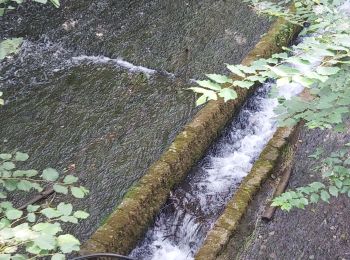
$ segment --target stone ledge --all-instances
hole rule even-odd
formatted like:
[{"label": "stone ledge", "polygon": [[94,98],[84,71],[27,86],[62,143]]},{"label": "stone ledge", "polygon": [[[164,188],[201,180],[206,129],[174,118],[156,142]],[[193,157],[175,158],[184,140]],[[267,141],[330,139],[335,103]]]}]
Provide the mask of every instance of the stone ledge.
[{"label": "stone ledge", "polygon": [[[236,100],[225,103],[221,100],[208,102],[197,114],[191,122],[185,126],[183,131],[178,135],[167,151],[150,168],[140,180],[125,196],[122,202],[99,229],[82,245],[80,254],[87,254],[99,252],[112,252],[122,254],[128,254],[143,236],[159,211],[166,201],[171,190],[184,179],[191,168],[205,153],[211,144],[215,140],[232,117],[239,109],[250,93],[255,90],[237,89],[238,96]],[[298,32],[298,28],[282,20],[277,20],[250,53],[242,61],[242,65],[248,65],[258,58],[268,58],[274,53],[281,51],[281,46],[287,46]],[[261,181],[258,176],[248,181],[249,186],[259,187]],[[245,205],[250,198],[240,202],[237,206]]]},{"label": "stone ledge", "polygon": [[259,189],[262,183],[270,174],[280,159],[280,154],[283,154],[283,151],[286,146],[288,138],[295,134],[295,128],[278,128],[271,140],[268,143],[248,174],[243,180],[233,197],[228,203],[224,211],[215,223],[213,229],[208,234],[202,246],[197,253],[195,257],[196,260],[215,260],[217,257],[228,242],[233,233],[237,228],[242,217],[245,213],[250,202],[255,194]]}]

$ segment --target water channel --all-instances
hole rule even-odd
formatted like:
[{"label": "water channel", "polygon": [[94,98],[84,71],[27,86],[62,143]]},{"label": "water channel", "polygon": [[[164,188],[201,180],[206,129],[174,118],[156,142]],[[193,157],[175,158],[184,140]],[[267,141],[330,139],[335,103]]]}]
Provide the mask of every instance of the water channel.
[{"label": "water channel", "polygon": [[242,1],[206,0],[187,1],[183,0],[117,0],[72,1],[62,0],[60,9],[37,4],[25,5],[1,18],[0,38],[13,37],[24,37],[25,41],[18,55],[8,58],[0,64],[0,87],[7,101],[6,106],[0,110],[1,125],[0,132],[1,151],[12,151],[16,149],[30,153],[31,159],[27,166],[40,169],[50,166],[62,170],[67,169],[79,177],[83,185],[90,189],[89,197],[80,201],[71,200],[77,209],[86,209],[92,216],[80,224],[65,227],[67,231],[71,232],[84,241],[90,236],[118,204],[128,188],[143,175],[151,163],[157,159],[195,112],[193,94],[187,90],[192,79],[201,78],[207,72],[223,72],[225,63],[238,63],[259,39],[260,35],[267,30],[269,23],[256,15]]}]

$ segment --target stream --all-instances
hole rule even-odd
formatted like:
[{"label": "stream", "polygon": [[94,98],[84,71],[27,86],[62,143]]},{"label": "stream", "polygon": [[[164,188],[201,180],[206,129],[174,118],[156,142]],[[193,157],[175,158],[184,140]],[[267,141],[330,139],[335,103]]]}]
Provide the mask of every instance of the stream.
[{"label": "stream", "polygon": [[[149,228],[144,238],[135,249],[129,255],[137,259],[150,260],[166,259],[171,260],[180,260],[193,259],[196,253],[206,237],[207,233],[220,215],[242,180],[249,172],[255,161],[277,128],[275,109],[277,107],[279,98],[289,99],[294,96],[300,94],[305,87],[295,82],[284,84],[278,88],[275,98],[269,97],[270,83],[266,82],[260,87],[253,96],[248,99],[238,115],[226,129],[218,140],[211,148],[207,154],[192,170],[185,181],[172,192],[169,199],[158,215],[153,226]],[[297,65],[289,64],[289,66],[298,68],[300,71],[313,72],[324,58],[324,53],[314,54],[310,64]],[[350,1],[346,1],[338,7],[340,11],[349,13]],[[296,42],[300,43],[308,41],[312,35],[299,36]],[[298,55],[304,50],[293,50],[290,55]],[[315,36],[323,31],[317,31]]]},{"label": "stream", "polygon": [[[205,72],[224,72],[225,63],[239,63],[269,27],[270,22],[259,17],[245,4],[238,0],[197,0],[193,1],[177,0],[73,0],[62,0],[60,9],[34,3],[26,4],[0,18],[0,39],[11,37],[24,37],[24,42],[18,54],[10,57],[0,63],[0,88],[4,93],[6,104],[1,110],[0,147],[2,152],[18,150],[30,154],[30,160],[22,167],[40,169],[51,167],[79,176],[80,183],[90,190],[89,196],[82,201],[64,197],[65,202],[73,203],[75,209],[85,209],[91,216],[77,225],[65,225],[64,229],[78,237],[83,242],[92,234],[116,207],[129,187],[145,174],[147,169],[171,143],[184,124],[190,120],[196,111],[194,105],[195,95],[186,89],[191,86],[191,79],[203,78]],[[55,196],[49,199],[59,202],[62,196]],[[31,199],[23,195],[20,204]]]},{"label": "stream", "polygon": [[[144,239],[130,255],[138,259],[150,259],[157,260],[161,259],[176,260],[192,259],[205,238],[207,233],[224,209],[227,203],[242,180],[249,172],[253,164],[277,128],[274,110],[278,104],[277,99],[268,97],[269,86],[267,82],[249,98],[238,115],[227,128],[219,139],[212,147],[208,153],[192,171],[187,178],[171,195],[167,203],[158,215],[154,225],[147,233]],[[288,98],[301,92],[303,88],[299,85],[294,87],[281,89],[280,96]]]}]

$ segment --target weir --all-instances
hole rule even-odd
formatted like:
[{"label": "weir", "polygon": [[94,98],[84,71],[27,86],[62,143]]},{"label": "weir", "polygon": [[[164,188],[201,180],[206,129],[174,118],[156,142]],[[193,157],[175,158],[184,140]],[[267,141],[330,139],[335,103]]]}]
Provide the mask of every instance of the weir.
[{"label": "weir", "polygon": [[[211,144],[218,136],[225,125],[229,122],[233,115],[237,114],[244,101],[251,93],[245,90],[239,89],[239,98],[234,101],[226,103],[222,101],[215,102],[211,101],[204,107],[176,138],[170,147],[159,160],[154,163],[143,178],[126,194],[122,203],[107,220],[83,246],[81,254],[87,254],[93,252],[110,251],[127,254],[133,249],[144,235],[158,213],[161,209],[160,217],[156,220],[156,229],[148,231],[145,242],[131,254],[145,254],[152,258],[154,253],[159,257],[178,257],[182,259],[191,258],[198,247],[205,234],[196,242],[190,238],[198,232],[206,233],[222,209],[219,208],[202,228],[198,225],[198,230],[194,228],[192,220],[199,221],[200,216],[192,218],[192,214],[186,214],[192,210],[194,212],[198,211],[208,215],[208,210],[201,211],[193,201],[184,207],[183,214],[180,209],[180,216],[171,217],[175,222],[179,219],[190,225],[190,229],[195,232],[190,232],[182,252],[170,239],[177,240],[177,232],[183,230],[178,224],[169,229],[176,232],[168,234],[156,231],[158,219],[162,225],[168,217],[165,212],[171,212],[171,206],[184,199],[186,205],[187,196],[180,192],[180,199],[171,200],[174,193],[170,192],[185,179],[190,169],[205,153]],[[247,65],[259,57],[267,57],[280,50],[282,46],[288,45],[298,31],[298,27],[287,24],[284,20],[278,20],[241,63]],[[276,141],[282,145],[273,146],[274,151],[272,157],[267,151],[267,158],[263,165],[263,169],[258,170],[261,174],[248,182],[256,188],[271,170],[273,165],[277,159],[279,150],[285,142],[284,138],[288,137],[291,132],[287,131],[278,131]],[[246,157],[246,172],[268,139],[268,132],[266,137],[262,136],[260,147]],[[246,173],[230,176],[231,181],[240,175],[241,179]],[[198,203],[201,199],[201,194],[197,197],[191,195]],[[197,190],[206,190],[204,185],[199,185]],[[194,177],[194,182],[199,181],[197,185],[201,182],[201,178]],[[240,143],[244,139],[245,133],[242,140],[237,139],[239,149]],[[269,131],[271,136],[274,131],[272,127]],[[169,205],[165,204],[170,194]],[[185,181],[183,186],[190,186]],[[161,249],[158,251],[153,251],[154,248]],[[218,201],[223,202],[218,195]],[[206,183],[211,181],[202,179]],[[203,195],[202,200],[207,200]],[[232,187],[227,189],[233,191]],[[237,183],[241,182],[238,178]]]},{"label": "weir", "polygon": [[[90,217],[77,225],[66,225],[64,229],[84,242],[101,226],[120,203],[127,190],[139,180],[170,145],[185,124],[189,122],[198,110],[194,105],[195,95],[186,89],[192,86],[191,79],[197,79],[209,71],[223,71],[225,62],[237,63],[244,57],[269,27],[270,22],[259,17],[245,4],[240,1],[218,1],[206,0],[194,1],[178,0],[174,1],[144,0],[133,1],[125,0],[116,1],[106,0],[62,0],[60,10],[48,5],[41,5],[28,1],[18,9],[0,18],[1,26],[0,37],[24,37],[25,41],[18,54],[0,63],[0,86],[7,103],[0,111],[2,125],[0,129],[1,149],[5,151],[20,150],[30,155],[27,167],[39,169],[52,166],[60,171],[67,170],[78,177],[83,185],[90,189],[90,195],[84,200],[66,199],[76,208],[90,212]],[[20,204],[27,202],[30,198],[21,198]]]},{"label": "weir", "polygon": [[[81,253],[98,252],[115,252],[127,255],[142,238],[160,211],[155,224],[159,229],[149,229],[144,243],[140,243],[131,256],[183,259],[192,258],[223,209],[228,200],[244,177],[275,130],[274,122],[270,120],[274,101],[266,97],[266,86],[255,93],[239,89],[239,99],[230,103],[210,102],[185,126],[183,131],[175,138],[176,134],[195,112],[190,93],[185,91],[191,78],[209,70],[205,67],[190,69],[186,65],[191,59],[176,52],[168,54],[170,65],[159,62],[154,67],[149,55],[145,55],[146,59],[135,57],[128,52],[118,53],[120,45],[103,44],[101,52],[91,47],[102,41],[100,32],[82,41],[90,44],[77,46],[66,37],[81,40],[79,32],[90,27],[90,21],[82,21],[80,30],[74,30],[75,22],[63,23],[63,29],[47,31],[45,36],[32,35],[30,40],[26,41],[19,56],[5,62],[1,67],[3,88],[9,97],[9,104],[2,113],[6,127],[2,129],[4,149],[13,149],[19,140],[21,150],[32,149],[29,153],[37,158],[33,165],[54,164],[61,168],[77,169],[82,180],[91,189],[91,196],[79,205],[91,207],[92,218],[72,232],[84,240],[90,237],[83,246]],[[241,63],[246,65],[260,57],[268,57],[289,43],[296,33],[296,28],[279,19]],[[220,134],[219,144],[212,147],[208,156],[188,174],[190,170],[203,156]],[[225,30],[226,35],[231,35],[240,45],[247,41],[240,36]],[[141,177],[136,185],[130,189],[114,212],[114,208],[131,184]],[[241,109],[239,115],[222,136],[222,130]],[[109,14],[107,0],[103,2],[98,8]],[[100,228],[94,233],[100,222],[112,212]],[[243,56],[231,55],[234,63]],[[215,196],[218,186],[226,188]],[[16,34],[16,30],[6,32],[7,36]],[[137,153],[134,161],[127,160]],[[21,129],[21,131],[12,131],[12,127]],[[218,63],[231,61],[218,59]],[[247,98],[253,94],[249,101],[243,105]],[[174,208],[181,209],[174,215]],[[115,40],[113,33],[109,40]],[[168,219],[174,220],[169,226]],[[160,155],[159,160],[151,164]],[[146,168],[151,165],[145,175]],[[207,207],[215,205],[214,209]]]}]

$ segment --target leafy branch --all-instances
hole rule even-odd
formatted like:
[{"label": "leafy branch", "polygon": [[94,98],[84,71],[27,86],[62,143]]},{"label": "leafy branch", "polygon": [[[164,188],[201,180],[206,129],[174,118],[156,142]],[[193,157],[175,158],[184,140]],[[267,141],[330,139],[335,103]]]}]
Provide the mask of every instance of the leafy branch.
[{"label": "leafy branch", "polygon": [[0,154],[0,213],[1,217],[0,224],[0,256],[4,259],[27,259],[29,255],[24,255],[14,254],[22,248],[33,258],[51,255],[52,259],[66,259],[64,254],[79,250],[79,241],[73,236],[69,234],[62,234],[62,229],[60,223],[65,222],[76,224],[81,220],[85,219],[90,215],[82,210],[73,211],[73,206],[69,203],[60,202],[57,206],[44,205],[29,205],[23,210],[14,207],[13,203],[7,200],[8,193],[23,191],[27,192],[34,190],[41,192],[44,184],[51,185],[54,181],[53,190],[58,193],[67,194],[70,192],[75,198],[83,198],[88,194],[88,190],[81,186],[75,186],[79,178],[72,175],[63,176],[59,182],[59,174],[55,169],[51,168],[44,169],[41,174],[36,170],[25,170],[17,169],[17,164],[28,160],[28,154],[20,152],[13,153],[15,154],[5,153]]},{"label": "leafy branch", "polygon": [[[304,209],[308,205],[312,203],[317,203],[320,199],[325,202],[329,203],[330,196],[338,197],[339,194],[346,194],[350,199],[350,168],[349,149],[345,148],[333,153],[328,157],[323,160],[322,166],[317,168],[322,170],[322,177],[327,180],[325,183],[318,182],[314,182],[304,187],[300,187],[295,190],[288,191],[273,200],[272,206],[279,206],[281,209],[289,211],[295,207]],[[319,159],[322,154],[322,152],[318,149],[315,154],[311,155],[310,158]]]}]

